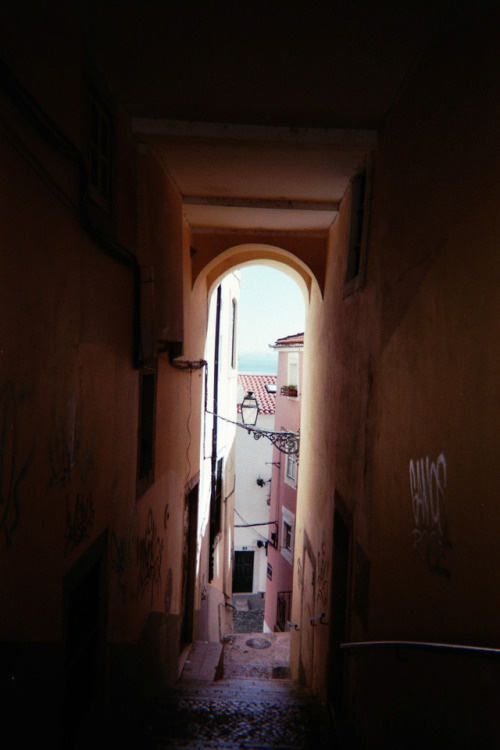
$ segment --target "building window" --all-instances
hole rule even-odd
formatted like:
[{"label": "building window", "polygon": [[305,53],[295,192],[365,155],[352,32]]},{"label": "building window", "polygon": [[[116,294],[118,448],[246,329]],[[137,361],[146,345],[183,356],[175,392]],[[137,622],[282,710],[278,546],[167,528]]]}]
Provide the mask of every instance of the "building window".
[{"label": "building window", "polygon": [[232,369],[237,369],[237,300],[233,298],[232,303],[232,319],[231,342],[231,365]]},{"label": "building window", "polygon": [[89,92],[88,113],[89,122],[88,129],[88,177],[89,195],[93,201],[106,211],[110,211],[111,203],[112,139],[112,132],[111,119],[107,111],[93,92]]},{"label": "building window", "polygon": [[346,275],[345,279],[346,283],[350,281],[358,275],[360,270],[362,233],[365,204],[366,178],[366,171],[355,177],[352,182],[351,189],[351,218]]},{"label": "building window", "polygon": [[295,516],[288,508],[283,506],[282,507],[281,541],[282,539],[281,548],[281,555],[291,564],[293,564],[294,530]]},{"label": "building window", "polygon": [[291,486],[296,488],[297,478],[297,458],[295,454],[286,454],[285,477],[285,482]]},{"label": "building window", "polygon": [[294,385],[298,390],[299,382],[299,354],[296,352],[289,352],[287,359],[287,385],[289,386]]},{"label": "building window", "polygon": [[155,431],[156,399],[156,386],[157,376],[156,371],[144,370],[140,374],[140,392],[139,415],[138,444],[138,496],[142,495],[154,480]]},{"label": "building window", "polygon": [[365,277],[367,233],[371,186],[371,157],[364,171],[353,178],[351,185],[351,197],[350,224],[348,244],[344,293],[344,297],[348,296],[364,286]]}]

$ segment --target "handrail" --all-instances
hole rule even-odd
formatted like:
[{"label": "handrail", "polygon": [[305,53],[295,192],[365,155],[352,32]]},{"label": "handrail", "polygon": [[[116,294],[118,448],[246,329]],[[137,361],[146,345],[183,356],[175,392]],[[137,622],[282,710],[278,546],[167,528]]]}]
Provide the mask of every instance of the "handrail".
[{"label": "handrail", "polygon": [[324,612],[323,612],[318,615],[314,616],[310,618],[310,622],[313,627],[316,623],[316,621],[319,621],[319,624],[326,625],[328,625],[328,623],[324,622],[323,619],[326,616]]},{"label": "handrail", "polygon": [[488,656],[500,658],[500,648],[473,646],[436,642],[413,641],[393,640],[382,640],[378,641],[367,641],[344,643],[339,644],[341,649],[347,651],[362,650],[372,648],[392,648],[422,650],[436,650],[458,652],[473,656]]}]

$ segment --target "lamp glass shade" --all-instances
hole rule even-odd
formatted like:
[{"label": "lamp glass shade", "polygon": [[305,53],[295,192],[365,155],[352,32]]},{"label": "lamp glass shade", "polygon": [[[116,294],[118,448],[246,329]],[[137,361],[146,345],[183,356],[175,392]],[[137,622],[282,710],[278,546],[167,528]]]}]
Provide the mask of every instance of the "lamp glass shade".
[{"label": "lamp glass shade", "polygon": [[258,414],[258,403],[256,398],[252,391],[248,391],[241,404],[242,425],[251,427],[255,426]]}]

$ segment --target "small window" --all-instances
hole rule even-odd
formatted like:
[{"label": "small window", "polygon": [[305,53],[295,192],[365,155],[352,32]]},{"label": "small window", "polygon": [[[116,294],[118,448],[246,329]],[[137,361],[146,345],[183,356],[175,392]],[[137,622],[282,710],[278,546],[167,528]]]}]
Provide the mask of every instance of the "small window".
[{"label": "small window", "polygon": [[88,152],[88,176],[89,194],[92,200],[105,210],[109,212],[111,204],[112,135],[111,118],[95,94],[89,93],[89,101]]},{"label": "small window", "polygon": [[139,428],[138,433],[138,495],[142,495],[154,480],[155,433],[156,393],[156,371],[141,371],[140,380]]},{"label": "small window", "polygon": [[232,299],[232,322],[231,345],[231,365],[232,369],[237,369],[237,303],[236,299]]},{"label": "small window", "polygon": [[360,271],[363,222],[365,203],[366,179],[366,173],[364,172],[355,177],[352,182],[351,191],[351,217],[347,264],[346,275],[345,279],[346,283],[357,277]]},{"label": "small window", "polygon": [[344,298],[360,289],[364,284],[365,278],[367,236],[371,186],[372,158],[370,157],[367,162],[366,170],[355,176],[351,182],[350,221],[349,237],[348,242],[344,294]]},{"label": "small window", "polygon": [[272,566],[269,562],[267,565],[267,578],[270,580],[272,580]]},{"label": "small window", "polygon": [[289,352],[287,359],[287,386],[294,386],[298,394],[299,380],[299,356],[298,352]]},{"label": "small window", "polygon": [[281,555],[291,564],[293,564],[294,531],[295,517],[293,513],[289,509],[282,505],[281,545]]},{"label": "small window", "polygon": [[297,476],[297,458],[295,454],[287,454],[286,457],[285,480],[286,483],[296,488]]}]

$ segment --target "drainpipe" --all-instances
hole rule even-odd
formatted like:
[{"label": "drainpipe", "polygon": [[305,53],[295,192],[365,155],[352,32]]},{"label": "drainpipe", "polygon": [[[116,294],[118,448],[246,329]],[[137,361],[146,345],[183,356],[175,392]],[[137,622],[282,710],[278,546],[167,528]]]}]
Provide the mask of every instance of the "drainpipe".
[{"label": "drainpipe", "polygon": [[214,356],[213,391],[212,410],[213,414],[212,435],[211,468],[211,497],[210,538],[210,579],[213,579],[214,568],[213,564],[214,552],[213,546],[216,534],[213,527],[215,523],[214,511],[215,511],[214,505],[217,489],[217,450],[218,428],[216,415],[218,411],[219,375],[220,339],[221,317],[221,308],[222,302],[220,284],[217,289]]},{"label": "drainpipe", "polygon": [[[219,376],[220,339],[221,315],[221,285],[217,290],[216,316],[215,333],[214,360],[214,370],[213,399],[212,410],[214,415],[218,413]],[[217,417],[213,416],[212,443],[212,488],[215,492],[217,456],[217,440],[218,434]]]}]

